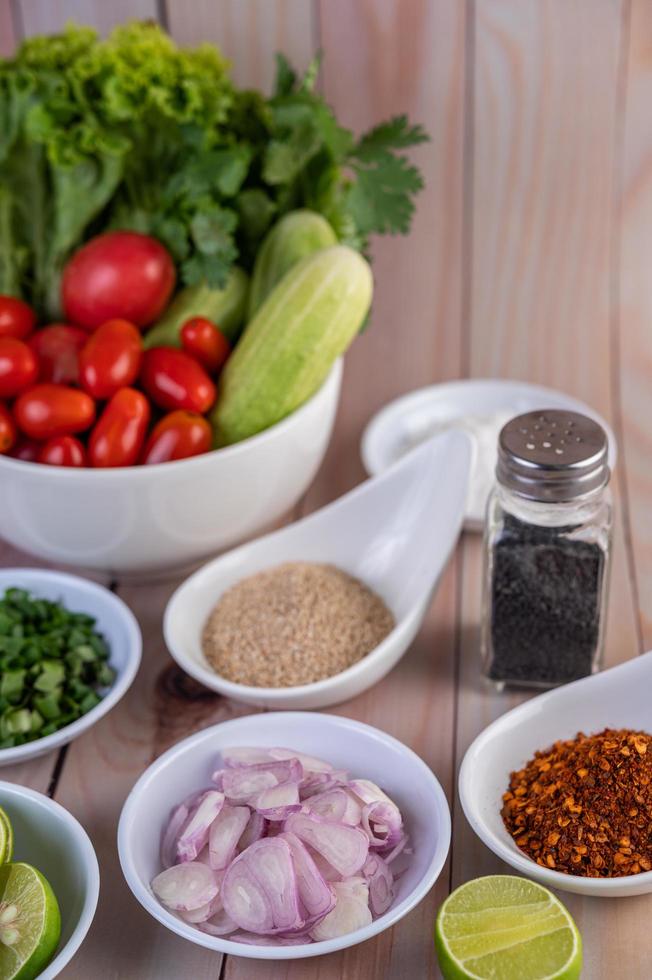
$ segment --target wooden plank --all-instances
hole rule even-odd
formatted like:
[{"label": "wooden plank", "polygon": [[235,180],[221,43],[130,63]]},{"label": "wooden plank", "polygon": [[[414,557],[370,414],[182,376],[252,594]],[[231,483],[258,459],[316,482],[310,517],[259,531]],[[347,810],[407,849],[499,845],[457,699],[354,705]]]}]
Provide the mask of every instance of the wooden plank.
[{"label": "wooden plank", "polygon": [[413,388],[459,376],[462,356],[461,319],[462,217],[465,60],[464,51],[465,6],[442,0],[361,0],[353,5],[345,0],[327,0],[320,5],[324,91],[342,123],[359,133],[395,114],[407,112],[411,120],[423,123],[432,140],[411,153],[425,176],[426,186],[417,199],[417,210],[409,240],[398,236],[373,242],[374,298],[370,327],[354,344],[347,356],[338,425],[338,437],[332,441],[323,476],[307,499],[310,507],[318,506],[351,488],[364,476],[358,452],[359,437],[366,422],[384,403]]},{"label": "wooden plank", "polygon": [[270,91],[275,73],[274,53],[281,50],[298,70],[305,70],[316,51],[314,9],[312,0],[219,0],[195,0],[191,5],[184,0],[167,0],[167,20],[170,33],[180,44],[192,45],[207,41],[215,42],[232,62],[233,77],[237,84]]},{"label": "wooden plank", "polygon": [[[345,492],[362,478],[358,447],[362,428],[372,411],[388,399],[415,386],[457,375],[461,359],[460,301],[462,156],[462,109],[464,94],[464,7],[446,2],[357,3],[329,0],[321,5],[321,41],[324,51],[324,88],[340,119],[359,131],[401,110],[424,123],[432,135],[432,143],[417,154],[429,185],[419,201],[419,210],[410,239],[378,243],[374,249],[376,297],[371,325],[348,356],[341,409],[330,451],[305,505],[308,511]],[[336,713],[368,722],[395,735],[416,750],[436,772],[448,794],[453,784],[453,707],[458,589],[456,565],[449,567],[426,622],[412,649],[388,678],[362,696],[335,708]],[[433,914],[449,888],[447,868],[428,898],[396,927],[360,947],[316,960],[311,967],[321,980],[427,977],[436,971],[432,933]],[[224,980],[301,980],[306,974],[305,963],[270,964],[228,957]]]},{"label": "wooden plank", "polygon": [[0,57],[10,57],[13,53],[18,39],[13,19],[10,0],[0,0]]},{"label": "wooden plank", "polygon": [[113,0],[109,3],[102,0],[18,0],[22,25],[22,36],[58,32],[69,22],[95,27],[103,36],[116,25],[131,19],[158,19],[158,7],[157,0]]},{"label": "wooden plank", "polygon": [[[620,52],[626,4],[578,2],[564,5],[503,0],[479,0],[476,17],[472,267],[470,271],[470,373],[518,377],[555,385],[589,401],[614,421],[618,415],[617,390],[612,390],[611,299],[614,223],[613,190],[618,169]],[[642,962],[641,929],[652,908],[648,897],[634,901],[625,909],[618,902],[596,902],[563,893],[585,937],[585,975],[598,979],[626,974],[641,979],[650,975],[650,961]],[[523,695],[492,693],[480,678],[478,628],[481,599],[481,542],[469,539],[464,547],[461,669],[458,708],[458,765],[470,741],[485,725],[523,699]],[[621,494],[616,493],[617,521],[607,644],[607,662],[615,663],[638,653],[634,588],[629,572]],[[457,805],[454,819],[453,884],[505,869],[470,831]]]},{"label": "wooden plank", "polygon": [[622,415],[632,531],[632,545],[638,589],[643,649],[652,648],[652,530],[649,517],[649,502],[652,489],[652,435],[649,424],[652,401],[650,382],[652,366],[652,336],[650,330],[652,303],[646,257],[648,252],[652,222],[652,120],[648,111],[652,94],[652,62],[649,55],[652,42],[652,7],[643,0],[633,0],[626,94],[625,136],[621,191],[620,291],[615,309],[620,334]]}]

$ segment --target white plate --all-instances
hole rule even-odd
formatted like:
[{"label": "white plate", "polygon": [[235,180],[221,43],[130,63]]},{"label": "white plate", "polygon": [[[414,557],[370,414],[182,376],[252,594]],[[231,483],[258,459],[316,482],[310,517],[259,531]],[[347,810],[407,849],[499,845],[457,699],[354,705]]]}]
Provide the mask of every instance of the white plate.
[{"label": "white plate", "polygon": [[53,980],[71,960],[90,928],[96,909],[99,891],[99,871],[97,859],[89,837],[77,820],[60,805],[42,794],[18,785],[2,781],[0,785],[0,805],[8,812],[14,832],[14,860],[26,862],[34,866],[45,875],[56,896],[61,914],[61,937],[55,957],[39,976],[39,980]]},{"label": "white plate", "polygon": [[[458,538],[462,522],[464,495],[468,482],[470,455],[469,439],[457,431],[435,437],[387,473],[363,483],[333,503],[298,522],[218,557],[187,579],[171,597],[164,615],[164,635],[168,648],[181,668],[212,690],[247,703],[276,708],[319,708],[353,698],[382,678],[400,659],[416,635],[439,579]],[[214,671],[202,652],[202,631],[210,612],[222,593],[246,576],[287,561],[329,562],[362,580],[383,598],[395,616],[396,626],[376,648],[350,667],[326,679],[298,686],[270,688],[250,686],[227,680]]]},{"label": "white plate", "polygon": [[523,853],[515,844],[504,826],[500,813],[503,793],[507,790],[510,773],[519,769],[539,750],[544,750],[557,740],[573,738],[579,730],[591,735],[607,728],[642,730],[652,733],[652,653],[647,653],[622,665],[543,694],[508,712],[488,726],[476,739],[466,752],[459,774],[459,794],[464,813],[475,832],[494,853],[518,871],[550,888],[603,897],[644,894],[652,891],[652,871],[625,877],[599,879],[569,875],[542,867]]},{"label": "white plate", "polygon": [[70,742],[92,726],[115,706],[131,685],[140,664],[142,641],[139,626],[133,614],[124,602],[106,588],[77,576],[44,569],[8,568],[0,570],[0,596],[10,587],[24,588],[34,595],[52,601],[61,601],[69,611],[87,613],[96,619],[96,628],[105,638],[110,648],[109,663],[116,675],[113,683],[98,705],[77,720],[52,734],[15,747],[0,749],[0,767],[25,761],[45,754]]},{"label": "white plate", "polygon": [[[364,431],[361,442],[362,462],[370,476],[381,473],[421,442],[440,429],[455,427],[455,421],[468,417],[494,417],[495,443],[502,424],[510,418],[529,411],[548,408],[566,409],[586,414],[603,426],[609,438],[609,457],[611,469],[615,466],[617,450],[614,433],[604,419],[588,405],[560,391],[518,381],[488,380],[465,380],[435,385],[416,390],[391,402],[373,416]],[[484,472],[476,465],[472,472],[464,529],[478,531],[483,530],[486,499],[492,484],[496,457],[494,453],[492,464]],[[474,455],[474,465],[478,460],[477,450]]]},{"label": "white plate", "polygon": [[[125,803],[118,827],[118,847],[122,870],[133,893],[144,908],[164,926],[193,943],[222,953],[249,958],[272,960],[294,959],[321,955],[361,943],[398,922],[427,895],[442,871],[450,845],[450,813],[444,792],[431,770],[412,750],[379,729],[345,718],[326,714],[273,712],[242,717],[206,729],[176,744],[148,768],[135,785]],[[283,947],[251,946],[208,935],[187,924],[164,908],[151,892],[150,882],[161,869],[159,854],[160,836],[172,808],[191,792],[209,783],[221,749],[239,745],[271,747],[283,746],[317,756],[359,777],[373,779],[393,798],[401,810],[414,852],[396,885],[396,896],[391,908],[369,925],[344,936],[322,942]]]}]

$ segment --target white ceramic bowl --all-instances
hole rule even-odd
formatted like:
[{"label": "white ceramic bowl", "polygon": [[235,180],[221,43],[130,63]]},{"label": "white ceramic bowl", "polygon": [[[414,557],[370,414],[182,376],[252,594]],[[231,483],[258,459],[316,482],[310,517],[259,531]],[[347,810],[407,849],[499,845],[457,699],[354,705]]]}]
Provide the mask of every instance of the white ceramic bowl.
[{"label": "white ceramic bowl", "polygon": [[[414,752],[389,735],[367,725],[338,716],[307,713],[269,713],[243,717],[205,729],[173,747],[148,768],[135,785],[125,803],[119,823],[118,844],[121,867],[132,892],[147,911],[167,928],[196,944],[231,955],[267,960],[294,959],[325,954],[363,942],[399,921],[425,897],[437,879],[447,858],[450,842],[450,815],[444,792],[431,770]],[[414,851],[406,870],[397,883],[397,895],[390,909],[368,926],[333,940],[288,947],[250,946],[206,935],[168,912],[154,897],[149,883],[160,870],[159,839],[172,807],[192,791],[208,783],[221,749],[234,745],[285,746],[319,756],[357,776],[371,779],[381,785],[400,807]]]},{"label": "white ceramic bowl", "polygon": [[629,876],[601,879],[573,876],[542,867],[523,853],[515,844],[505,828],[500,813],[503,793],[507,789],[510,773],[519,769],[539,750],[545,749],[557,740],[573,738],[579,730],[588,735],[608,728],[641,730],[652,733],[652,652],[614,668],[540,695],[510,711],[492,723],[479,735],[466,752],[459,774],[459,793],[462,806],[472,828],[490,849],[519,872],[549,887],[586,895],[609,897],[652,893],[652,872]]},{"label": "white ceramic bowl", "polygon": [[43,569],[8,568],[0,570],[0,596],[8,588],[14,586],[26,589],[36,596],[53,601],[61,601],[70,611],[87,613],[96,618],[96,629],[105,637],[110,648],[109,662],[116,675],[112,685],[98,705],[77,720],[52,734],[16,747],[0,749],[0,767],[21,762],[43,755],[72,741],[93,725],[114,707],[130,687],[140,665],[142,640],[138,623],[126,604],[106,588],[80,577]]},{"label": "white ceramic bowl", "polygon": [[[208,688],[244,702],[274,708],[319,708],[352,698],[380,680],[399,660],[415,637],[442,572],[457,541],[462,521],[470,458],[469,440],[460,432],[449,432],[424,445],[383,475],[366,482],[328,506],[301,521],[219,557],[191,576],[171,597],[164,616],[164,634],[168,648],[180,666]],[[227,680],[214,671],[202,653],[202,630],[211,609],[224,591],[248,575],[284,561],[329,562],[362,580],[380,595],[395,615],[395,629],[372,651],[346,670],[320,681],[292,687],[268,688],[245,685]]]},{"label": "white ceramic bowl", "polygon": [[43,873],[52,887],[60,907],[62,926],[60,943],[54,958],[39,976],[39,980],[51,980],[59,974],[73,957],[90,928],[97,905],[100,879],[97,859],[89,837],[76,819],[60,805],[42,794],[15,784],[0,781],[0,804],[9,815],[14,831],[14,860],[29,863]]},{"label": "white ceramic bowl", "polygon": [[[457,425],[463,427],[465,418],[494,418],[496,450],[491,461],[483,466],[477,450],[477,435],[473,437],[474,449],[471,479],[464,526],[466,530],[483,531],[487,495],[492,485],[497,453],[497,437],[502,424],[497,421],[542,408],[555,408],[580,412],[593,418],[606,430],[609,442],[609,460],[612,470],[615,464],[617,452],[615,435],[604,418],[583,402],[561,391],[523,382],[504,379],[467,379],[428,386],[415,390],[392,401],[375,414],[365,428],[361,442],[361,457],[366,470],[371,476],[383,472],[407,452],[440,429]],[[486,438],[492,438],[490,426]]]},{"label": "white ceramic bowl", "polygon": [[312,480],[328,445],[339,397],[343,363],[337,362],[320,390],[296,412],[269,429],[241,443],[194,458],[158,465],[99,470],[36,465],[0,455],[0,511],[3,516],[0,534],[14,546],[47,560],[119,573],[160,571],[193,563],[257,532],[293,506]]}]

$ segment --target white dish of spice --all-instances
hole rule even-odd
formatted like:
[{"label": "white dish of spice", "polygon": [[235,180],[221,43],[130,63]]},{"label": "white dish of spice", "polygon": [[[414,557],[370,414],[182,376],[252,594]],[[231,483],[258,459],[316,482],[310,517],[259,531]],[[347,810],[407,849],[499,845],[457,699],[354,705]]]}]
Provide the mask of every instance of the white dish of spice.
[{"label": "white dish of spice", "polygon": [[578,412],[594,419],[606,430],[609,444],[609,465],[613,471],[616,460],[616,441],[612,430],[601,416],[586,404],[560,391],[524,382],[501,379],[468,379],[429,386],[411,392],[392,401],[375,414],[366,427],[361,440],[361,453],[363,464],[369,476],[383,472],[416,446],[438,433],[455,429],[467,432],[472,442],[473,452],[464,526],[468,531],[483,531],[486,502],[494,482],[498,437],[503,425],[513,417],[538,409],[559,409]]},{"label": "white dish of spice", "polygon": [[[522,874],[550,888],[601,897],[639,895],[652,892],[652,870],[609,877],[592,877],[569,873],[539,864],[518,846],[506,828],[501,815],[503,796],[510,784],[510,774],[521,775],[526,764],[537,752],[546,753],[560,741],[573,740],[579,731],[590,737],[608,729],[652,733],[652,702],[649,695],[652,682],[652,656],[650,652],[611,669],[571,683],[536,697],[501,716],[484,730],[467,749],[459,774],[459,796],[465,814],[474,831],[495,854]],[[573,828],[571,836],[577,847],[588,849],[587,860],[591,861],[593,845],[590,836],[600,832],[602,841],[611,837],[611,825],[596,829],[590,810],[597,807],[603,797],[614,810],[614,830],[623,818],[615,808],[631,804],[626,816],[644,830],[649,826],[652,809],[652,783],[648,781],[641,788],[628,783],[622,787],[621,800],[614,801],[612,774],[617,771],[607,765],[604,774],[578,770],[579,778],[594,781],[590,793],[598,797],[584,809],[579,798],[565,798],[559,814],[559,829]],[[545,859],[549,852],[555,860],[559,843],[556,835],[543,841]],[[617,768],[618,780],[633,771],[628,759]],[[646,745],[643,739],[637,750],[646,759]],[[629,834],[635,847],[634,834],[630,826]]]},{"label": "white dish of spice", "polygon": [[[381,679],[400,660],[415,636],[461,530],[471,454],[470,441],[465,434],[453,431],[435,437],[381,476],[370,479],[330,505],[296,523],[220,556],[189,577],[171,597],[164,616],[164,635],[169,650],[181,668],[209,688],[246,703],[275,708],[320,708],[353,698]],[[248,659],[243,675],[245,684],[216,673],[205,655],[202,642],[207,623],[219,600],[236,585],[260,588],[260,577],[250,584],[243,581],[262,572],[270,573],[287,562],[311,567],[328,566],[353,582],[353,591],[337,582],[337,603],[328,610],[327,632],[335,621],[350,630],[352,609],[361,602],[376,613],[367,624],[372,636],[386,634],[375,647],[343,669],[324,677],[324,672],[344,666],[346,654],[337,636],[332,643],[338,659],[329,658],[329,650],[320,649],[318,662],[305,666],[300,659],[316,655],[308,636],[299,637],[294,659],[299,681],[315,675],[324,679],[294,684],[290,664],[286,664],[281,686],[252,685],[251,644],[237,647]],[[390,630],[374,597],[386,605],[396,624]],[[243,611],[243,628],[255,622],[255,615]],[[276,683],[273,664],[262,676]],[[230,661],[229,677],[237,665]]]}]

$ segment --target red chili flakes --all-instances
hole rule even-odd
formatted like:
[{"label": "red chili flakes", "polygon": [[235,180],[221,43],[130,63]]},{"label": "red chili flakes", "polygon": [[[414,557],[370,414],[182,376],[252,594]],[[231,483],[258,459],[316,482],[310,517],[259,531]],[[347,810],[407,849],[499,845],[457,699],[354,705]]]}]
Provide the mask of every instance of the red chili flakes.
[{"label": "red chili flakes", "polygon": [[508,792],[504,793],[501,814],[506,827],[520,849],[540,865],[568,874],[591,877],[616,877],[636,874],[652,870],[652,736],[644,732],[607,729],[589,737],[580,732],[572,740],[556,742],[552,747],[535,755],[524,768],[511,774]]}]

